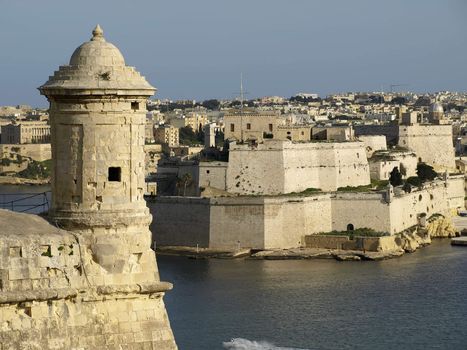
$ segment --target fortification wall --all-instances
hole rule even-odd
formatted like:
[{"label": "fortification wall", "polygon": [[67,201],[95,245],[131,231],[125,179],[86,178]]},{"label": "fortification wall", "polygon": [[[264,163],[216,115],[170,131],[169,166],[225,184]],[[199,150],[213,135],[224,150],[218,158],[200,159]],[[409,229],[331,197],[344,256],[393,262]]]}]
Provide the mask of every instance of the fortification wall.
[{"label": "fortification wall", "polygon": [[266,194],[270,195],[297,192],[301,192],[309,188],[317,188],[327,191],[333,191],[340,187],[366,185],[370,183],[369,168],[363,142],[329,143],[294,143],[286,141],[266,141],[255,146],[232,144],[229,155],[229,164],[227,172],[227,190],[232,193],[245,194]]},{"label": "fortification wall", "polygon": [[176,197],[162,197],[151,200],[148,204],[154,216],[152,227],[157,244],[191,246],[232,249],[249,247],[255,249],[290,248],[304,245],[303,236],[332,231],[347,231],[352,224],[353,229],[370,228],[380,232],[397,233],[417,224],[419,215],[425,213],[428,217],[436,213],[447,215],[464,205],[464,180],[461,175],[448,180],[447,184],[440,180],[420,190],[415,190],[409,194],[401,193],[397,195],[392,194],[390,203],[387,202],[387,194],[383,192],[377,193],[351,193],[339,192],[332,194],[322,194],[306,197],[296,196],[260,197],[222,197],[209,199]]},{"label": "fortification wall", "polygon": [[344,143],[315,143],[297,144],[285,143],[284,149],[285,189],[285,193],[305,191],[308,188],[318,188],[324,191],[334,191],[341,187],[366,185],[370,183],[369,168],[364,147],[364,143],[358,142],[346,142]]},{"label": "fortification wall", "polygon": [[229,165],[227,171],[227,191],[232,193],[243,194],[277,194],[284,193],[284,180],[283,152],[282,141],[267,141],[256,146],[231,144],[229,154]]},{"label": "fortification wall", "polygon": [[151,228],[157,245],[172,245],[208,247],[222,249],[235,249],[239,247],[247,247],[255,249],[262,249],[301,246],[304,235],[322,232],[331,231],[331,205],[329,195],[321,195],[310,197],[231,197],[206,199],[200,198],[172,197],[160,197],[147,202],[154,218]]},{"label": "fortification wall", "polygon": [[200,198],[178,197],[158,197],[147,202],[150,209],[153,219],[150,225],[150,229],[152,233],[152,239],[155,245],[160,245],[171,246],[171,245],[209,247],[210,241],[211,212],[211,207],[209,199]]},{"label": "fortification wall", "polygon": [[[94,244],[89,245],[83,236],[59,229],[38,216],[0,210],[0,304],[0,349],[114,350],[143,348],[176,349],[162,297],[171,287],[169,283],[159,282],[154,253],[146,251],[142,242],[147,235],[141,233],[133,242],[141,247],[138,253],[127,256],[130,268],[116,273],[109,272],[100,263],[101,254],[94,254],[99,250],[112,254],[114,266],[121,266],[120,253],[99,237]],[[120,250],[132,244],[128,240],[122,239]]]},{"label": "fortification wall", "polygon": [[362,135],[357,138],[361,141],[364,142],[367,155],[367,158],[370,158],[375,151],[382,150],[387,150],[386,136],[382,135]]},{"label": "fortification wall", "polygon": [[397,145],[399,137],[399,125],[354,125],[355,136],[359,137],[363,135],[383,135],[386,137],[386,141],[388,145]]},{"label": "fortification wall", "polygon": [[433,183],[424,186],[423,190],[414,190],[410,193],[402,194],[392,199],[390,207],[391,221],[391,229],[390,233],[396,233],[401,231],[418,223],[417,215],[425,214],[427,218],[434,214],[438,213],[447,216],[455,214],[457,208],[464,208],[464,193],[463,184],[464,180],[462,176],[458,176],[449,179],[447,182],[439,180]]},{"label": "fortification wall", "polygon": [[210,237],[209,246],[213,248],[224,248],[235,249],[239,247],[247,247],[257,249],[263,249],[265,246],[265,228],[264,219],[266,210],[265,200],[262,198],[249,197],[245,198],[219,198],[211,199],[210,203],[211,213]]},{"label": "fortification wall", "polygon": [[348,225],[352,225],[354,229],[363,228],[371,228],[377,231],[385,232],[389,232],[391,218],[388,204],[384,201],[383,196],[379,193],[336,193],[332,198],[332,230],[340,231],[344,231],[348,229]]},{"label": "fortification wall", "polygon": [[198,174],[199,181],[199,187],[211,187],[222,190],[226,190],[227,184],[227,172],[228,162],[199,162],[199,176]]},{"label": "fortification wall", "polygon": [[331,203],[329,195],[318,195],[311,197],[269,198],[265,199],[265,211],[264,215],[265,225],[265,248],[272,249],[272,248],[295,247],[304,246],[304,236],[321,232],[326,232],[331,231]]},{"label": "fortification wall", "polygon": [[452,125],[414,125],[406,126],[400,126],[399,133],[399,145],[414,151],[420,160],[432,166],[439,172],[446,170],[455,171],[455,156],[452,135]]}]

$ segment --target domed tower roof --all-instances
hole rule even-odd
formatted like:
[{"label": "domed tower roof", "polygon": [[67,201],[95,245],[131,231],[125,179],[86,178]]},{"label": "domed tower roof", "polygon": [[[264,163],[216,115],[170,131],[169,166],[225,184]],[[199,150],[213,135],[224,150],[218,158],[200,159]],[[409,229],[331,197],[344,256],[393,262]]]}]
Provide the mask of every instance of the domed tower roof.
[{"label": "domed tower roof", "polygon": [[92,32],[93,35],[90,41],[84,43],[77,48],[72,55],[70,60],[69,65],[61,66],[54,73],[45,84],[38,88],[42,95],[62,95],[71,94],[88,95],[111,94],[126,95],[138,92],[138,95],[144,95],[151,96],[157,90],[149,84],[143,76],[132,67],[126,66],[124,58],[118,48],[105,40],[101,27],[98,24]]}]

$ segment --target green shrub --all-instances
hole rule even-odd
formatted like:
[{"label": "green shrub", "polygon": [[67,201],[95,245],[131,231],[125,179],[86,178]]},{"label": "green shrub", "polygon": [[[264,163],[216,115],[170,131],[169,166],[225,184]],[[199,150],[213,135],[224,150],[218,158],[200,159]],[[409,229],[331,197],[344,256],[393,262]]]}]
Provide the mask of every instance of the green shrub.
[{"label": "green shrub", "polygon": [[427,182],[425,181],[430,181],[434,180],[437,176],[437,174],[431,166],[425,163],[422,162],[417,164],[417,175],[420,179],[422,183]]},{"label": "green shrub", "polygon": [[419,187],[423,184],[422,183],[421,179],[417,176],[414,176],[407,178],[406,182],[411,185],[418,187]]},{"label": "green shrub", "polygon": [[35,161],[33,160],[29,163],[27,168],[19,172],[18,175],[21,177],[32,179],[45,179],[50,178],[51,174],[52,166],[52,160],[48,160],[41,162]]}]

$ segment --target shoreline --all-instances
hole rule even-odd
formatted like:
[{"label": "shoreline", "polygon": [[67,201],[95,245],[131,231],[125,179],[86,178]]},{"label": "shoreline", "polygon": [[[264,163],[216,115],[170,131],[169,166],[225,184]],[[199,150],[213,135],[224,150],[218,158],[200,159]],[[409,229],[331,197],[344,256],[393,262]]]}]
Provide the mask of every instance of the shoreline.
[{"label": "shoreline", "polygon": [[18,177],[8,176],[0,176],[0,185],[31,185],[29,186],[36,185],[46,185],[51,183],[50,179],[31,179]]},{"label": "shoreline", "polygon": [[391,259],[403,256],[407,253],[415,252],[417,249],[425,247],[432,243],[422,243],[416,248],[399,249],[379,251],[344,250],[340,249],[310,248],[297,248],[270,250],[253,250],[249,249],[231,250],[224,250],[204,248],[199,248],[176,246],[168,246],[156,248],[156,255],[176,256],[185,257],[191,259],[237,259],[260,260],[301,260],[324,259],[334,259],[340,261],[378,261]]}]

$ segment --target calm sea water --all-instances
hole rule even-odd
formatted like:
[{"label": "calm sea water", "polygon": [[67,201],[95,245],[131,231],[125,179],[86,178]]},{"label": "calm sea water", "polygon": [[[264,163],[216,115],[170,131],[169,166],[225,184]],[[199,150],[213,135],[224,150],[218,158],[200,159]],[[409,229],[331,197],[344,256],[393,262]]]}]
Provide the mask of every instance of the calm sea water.
[{"label": "calm sea water", "polygon": [[402,349],[467,349],[467,247],[452,247],[447,239],[397,259],[379,262],[339,262],[331,260],[283,261],[220,260],[193,260],[177,257],[158,256],[161,279],[174,283],[174,289],[166,294],[165,300],[175,337],[181,350],[214,349]]},{"label": "calm sea water", "polygon": [[[48,210],[48,206],[51,202],[50,185],[36,185],[32,186],[22,185],[0,185],[0,209],[7,209],[17,211],[24,211],[28,213],[40,213]],[[44,195],[40,195],[45,192],[48,192]]]}]

